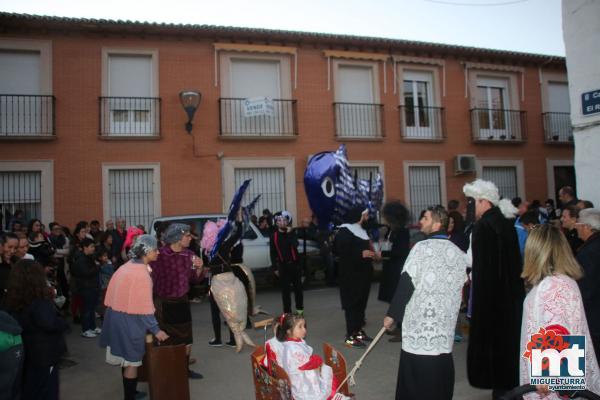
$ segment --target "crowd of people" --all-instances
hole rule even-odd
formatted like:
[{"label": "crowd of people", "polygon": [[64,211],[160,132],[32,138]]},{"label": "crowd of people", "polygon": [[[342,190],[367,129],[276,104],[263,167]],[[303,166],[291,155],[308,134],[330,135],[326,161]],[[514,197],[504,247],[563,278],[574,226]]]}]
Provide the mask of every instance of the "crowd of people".
[{"label": "crowd of people", "polygon": [[[366,206],[352,208],[334,232],[320,228],[313,216],[294,229],[292,217],[286,210],[273,215],[267,210],[250,220],[269,238],[272,267],[280,286],[283,314],[277,318],[277,336],[268,342],[265,366],[272,360],[285,367],[291,379],[294,399],[330,399],[338,384],[305,341],[303,270],[297,239],[317,240],[328,284],[338,284],[346,325],[344,342],[348,347],[364,348],[372,339],[364,330],[374,262],[383,263],[378,299],[391,304],[382,322],[392,336],[389,341],[402,343],[396,393],[396,399],[451,399],[454,383],[453,343],[463,339],[458,313],[465,310],[469,325],[467,372],[471,386],[492,389],[494,399],[520,384],[529,383],[530,369],[524,354],[529,340],[542,327],[555,327],[557,334],[583,335],[591,345],[586,348],[587,389],[600,392],[600,375],[597,359],[600,349],[600,211],[587,201],[577,199],[571,187],[560,189],[560,209],[551,202],[501,199],[494,183],[478,180],[464,187],[465,201],[450,200],[447,208],[435,204],[420,213],[417,235],[409,229],[410,213],[400,201],[390,201],[382,207],[380,223],[375,223]],[[80,221],[72,231],[54,221],[46,228],[38,218],[25,222],[21,213],[16,211],[0,235],[0,354],[11,372],[10,399],[58,399],[58,365],[66,352],[65,333],[71,324],[80,324],[82,338],[99,338],[108,363],[120,366],[125,400],[141,397],[137,389],[137,370],[143,362],[145,335],[150,333],[163,344],[185,345],[189,366],[195,362],[191,354],[193,339],[190,286],[207,279],[214,337],[208,345],[235,347],[239,353],[243,345],[255,346],[245,331],[252,309],[248,275],[234,266],[243,264],[243,223],[239,212],[230,235],[211,253],[224,221],[208,222],[199,238],[187,224],[174,223],[158,228],[158,237],[147,235],[143,226],[129,226],[121,218],[104,223]],[[223,315],[229,327],[229,341],[223,343],[221,333]],[[240,298],[232,312],[221,293]],[[201,379],[202,374],[188,369],[189,379]],[[538,387],[541,396],[548,388]]]}]

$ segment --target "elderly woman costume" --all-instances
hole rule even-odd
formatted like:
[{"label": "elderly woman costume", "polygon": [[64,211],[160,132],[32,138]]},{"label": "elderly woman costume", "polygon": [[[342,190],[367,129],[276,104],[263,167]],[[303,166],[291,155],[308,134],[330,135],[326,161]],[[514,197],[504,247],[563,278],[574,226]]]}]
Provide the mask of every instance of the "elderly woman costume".
[{"label": "elderly woman costume", "polygon": [[[202,278],[201,273],[202,262],[188,247],[191,240],[190,227],[184,224],[175,223],[166,228],[162,238],[165,245],[161,249],[157,260],[151,264],[152,270],[152,278],[154,285],[154,301],[156,309],[156,317],[161,328],[167,332],[170,337],[166,344],[173,345],[184,344],[188,346],[188,358],[190,353],[193,340],[191,311],[188,295],[190,284],[200,282]],[[200,379],[202,375],[189,370],[189,378]]]},{"label": "elderly woman costume", "polygon": [[152,283],[147,262],[156,257],[157,243],[156,239],[149,235],[141,235],[136,240],[129,252],[131,260],[119,268],[112,277],[108,286],[105,299],[106,311],[99,345],[106,348],[106,363],[123,367],[123,386],[126,400],[133,400],[136,394],[137,376],[137,367],[141,365],[145,350],[145,336],[148,331],[155,335],[161,341],[168,337],[160,328],[154,314],[154,307],[152,299]]}]

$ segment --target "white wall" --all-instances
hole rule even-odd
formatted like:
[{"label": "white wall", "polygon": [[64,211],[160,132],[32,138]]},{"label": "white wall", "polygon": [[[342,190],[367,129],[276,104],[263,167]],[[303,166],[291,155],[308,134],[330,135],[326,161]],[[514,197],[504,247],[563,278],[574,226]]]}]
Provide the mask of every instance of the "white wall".
[{"label": "white wall", "polygon": [[577,189],[579,198],[593,201],[597,208],[600,208],[600,187],[597,183],[597,178],[600,172],[600,113],[589,116],[583,116],[581,94],[593,90],[600,90],[600,54],[598,48],[600,40],[600,1],[594,0],[562,0],[563,31],[565,44],[571,107],[571,118],[574,128],[575,150],[575,165],[577,184]]}]

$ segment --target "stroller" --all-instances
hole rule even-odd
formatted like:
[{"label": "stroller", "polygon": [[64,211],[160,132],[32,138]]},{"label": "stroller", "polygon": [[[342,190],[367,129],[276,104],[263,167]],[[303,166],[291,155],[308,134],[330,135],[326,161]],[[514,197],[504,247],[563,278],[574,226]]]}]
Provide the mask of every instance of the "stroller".
[{"label": "stroller", "polygon": [[[532,385],[522,385],[511,390],[499,398],[502,400],[519,400],[523,398],[523,396],[529,393],[535,392],[538,389]],[[587,390],[582,391],[569,391],[561,392],[563,391],[556,392],[561,396],[567,399],[579,399],[600,400],[600,395],[594,393]]]}]

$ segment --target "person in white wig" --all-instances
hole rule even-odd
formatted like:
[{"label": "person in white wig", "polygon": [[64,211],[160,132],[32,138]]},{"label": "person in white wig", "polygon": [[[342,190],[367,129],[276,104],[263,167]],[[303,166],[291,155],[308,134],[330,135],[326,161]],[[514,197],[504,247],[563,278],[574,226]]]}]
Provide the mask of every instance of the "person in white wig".
[{"label": "person in white wig", "polygon": [[472,296],[470,304],[471,314],[470,336],[467,357],[467,371],[470,384],[475,387],[493,390],[493,399],[498,398],[505,392],[519,385],[520,332],[523,302],[525,295],[524,284],[521,278],[521,259],[517,235],[512,222],[507,217],[514,216],[516,210],[507,199],[501,200],[498,189],[494,183],[478,179],[464,186],[463,191],[466,197],[473,199],[476,222],[473,228],[469,252],[472,256]]}]

